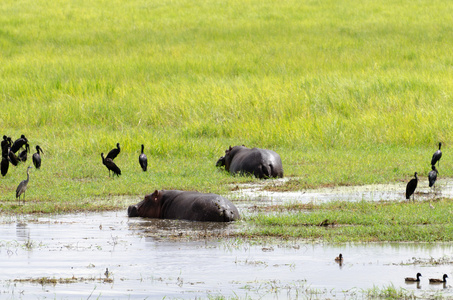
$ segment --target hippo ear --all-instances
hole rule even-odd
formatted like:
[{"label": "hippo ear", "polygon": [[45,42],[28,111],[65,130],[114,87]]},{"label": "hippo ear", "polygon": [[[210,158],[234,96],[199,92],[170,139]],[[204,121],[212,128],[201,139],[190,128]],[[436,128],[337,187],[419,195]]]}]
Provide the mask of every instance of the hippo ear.
[{"label": "hippo ear", "polygon": [[159,197],[160,192],[158,190],[154,190],[156,191],[151,195],[151,200],[153,201],[157,201]]}]

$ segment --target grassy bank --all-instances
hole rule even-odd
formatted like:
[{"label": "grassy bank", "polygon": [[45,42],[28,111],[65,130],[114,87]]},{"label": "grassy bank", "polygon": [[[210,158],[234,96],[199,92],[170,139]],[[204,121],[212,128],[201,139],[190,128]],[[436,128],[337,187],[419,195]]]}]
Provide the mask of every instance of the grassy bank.
[{"label": "grassy bank", "polygon": [[[17,138],[23,133],[29,138],[32,148],[38,143],[44,150],[42,170],[31,172],[27,206],[16,206],[14,191],[18,183],[25,178],[26,165],[11,167],[7,176],[0,179],[0,199],[3,212],[91,210],[125,207],[127,201],[118,196],[131,196],[134,201],[157,188],[173,188],[228,193],[229,184],[254,179],[232,178],[214,168],[215,161],[229,145],[241,144],[273,149],[281,154],[286,175],[301,177],[301,185],[290,187],[294,189],[333,184],[381,183],[407,179],[416,171],[426,176],[431,156],[440,140],[444,143],[440,172],[441,176],[453,176],[453,167],[447,153],[451,144],[453,91],[451,17],[452,4],[438,1],[277,1],[118,1],[7,1],[0,3],[0,44],[3,50],[0,56],[0,115],[1,133]],[[117,161],[124,174],[119,178],[109,179],[99,153],[109,151],[118,141],[123,150]],[[143,174],[138,167],[138,152],[142,142],[151,164],[149,172]]]},{"label": "grassy bank", "polygon": [[296,204],[278,208],[278,212],[273,213],[259,214],[255,216],[248,217],[247,221],[250,227],[241,235],[253,238],[268,237],[276,237],[286,239],[300,238],[313,241],[334,242],[359,242],[366,241],[371,242],[384,241],[403,242],[410,241],[427,242],[442,241],[449,242],[453,240],[453,205],[450,200],[440,200],[433,203],[431,208],[428,202],[381,202],[377,203],[361,201],[352,203],[341,202],[318,205],[306,205]]}]

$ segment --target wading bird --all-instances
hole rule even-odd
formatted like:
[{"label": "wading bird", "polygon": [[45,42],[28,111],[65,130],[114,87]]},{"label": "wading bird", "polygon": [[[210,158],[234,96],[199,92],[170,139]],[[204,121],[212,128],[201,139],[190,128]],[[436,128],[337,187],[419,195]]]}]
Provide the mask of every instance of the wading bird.
[{"label": "wading bird", "polygon": [[26,137],[22,134],[20,138],[15,141],[14,142],[11,147],[11,150],[14,154],[15,153],[25,144],[29,142],[28,141]]},{"label": "wading bird", "polygon": [[[434,165],[439,162],[442,156],[441,147],[441,142],[439,142],[439,149],[433,154],[431,162],[431,165]],[[438,165],[439,167],[439,164]]]},{"label": "wading bird", "polygon": [[420,277],[423,276],[419,273],[417,273],[416,276],[416,278],[410,277],[406,277],[405,280],[407,282],[420,282]]},{"label": "wading bird", "polygon": [[29,166],[27,169],[27,179],[22,181],[21,181],[16,190],[16,199],[19,198],[19,206],[20,204],[20,195],[23,194],[24,194],[23,199],[25,205],[25,191],[26,191],[29,180],[29,170],[33,167]]},{"label": "wading bird", "polygon": [[448,278],[448,276],[449,275],[445,274],[443,275],[443,279],[431,278],[429,279],[429,283],[446,283],[446,278]]},{"label": "wading bird", "polygon": [[144,170],[142,171],[147,171],[147,157],[144,153],[144,146],[142,143],[141,148],[141,154],[139,156],[139,163],[141,167]]},{"label": "wading bird", "polygon": [[435,183],[437,178],[438,172],[435,166],[436,165],[432,165],[432,170],[429,172],[428,177],[429,183],[429,187],[433,187],[433,186]]},{"label": "wading bird", "polygon": [[417,172],[414,173],[415,178],[411,179],[408,183],[406,187],[406,199],[410,199],[410,196],[414,194],[413,199],[414,201],[415,199],[415,195],[414,193],[417,186],[418,182]]},{"label": "wading bird", "polygon": [[101,152],[102,161],[105,166],[106,166],[109,171],[109,178],[110,176],[110,171],[114,172],[113,173],[113,177],[115,174],[119,177],[120,174],[121,176],[121,171],[118,166],[114,163],[112,159],[108,158],[104,158],[104,154],[102,153]]},{"label": "wading bird", "polygon": [[7,157],[8,155],[8,148],[12,146],[11,143],[11,138],[8,138],[5,134],[1,143],[2,157]]},{"label": "wading bird", "polygon": [[9,168],[9,161],[7,157],[2,157],[2,159],[0,165],[1,172],[2,176],[6,176],[7,173]]},{"label": "wading bird", "polygon": [[107,154],[106,159],[111,159],[112,161],[117,157],[121,150],[120,149],[120,144],[118,143],[115,145],[118,147],[113,149]]},{"label": "wading bird", "polygon": [[25,143],[25,150],[24,150],[20,152],[18,157],[22,162],[26,162],[27,158],[27,152],[30,153],[30,148],[28,143],[29,142]]},{"label": "wading bird", "polygon": [[43,153],[43,151],[38,144],[37,146],[36,144],[36,150],[37,152],[33,154],[32,158],[34,166],[38,169],[40,168],[41,164],[41,159],[40,152]]},{"label": "wading bird", "polygon": [[12,152],[10,148],[8,150],[8,155],[9,161],[10,161],[12,165],[17,166],[20,161],[18,157]]}]

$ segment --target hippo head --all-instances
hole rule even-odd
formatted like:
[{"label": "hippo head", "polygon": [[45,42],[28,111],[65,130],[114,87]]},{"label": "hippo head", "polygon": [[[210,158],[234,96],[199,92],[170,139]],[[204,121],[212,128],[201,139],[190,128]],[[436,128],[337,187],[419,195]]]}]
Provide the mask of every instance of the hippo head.
[{"label": "hippo head", "polygon": [[233,147],[229,146],[229,149],[225,150],[224,162],[225,170],[229,171],[230,170],[230,166],[233,159],[233,158],[240,148],[244,147],[242,146],[235,146]]},{"label": "hippo head", "polygon": [[221,156],[223,157],[220,157],[218,161],[216,163],[216,167],[220,167],[225,166],[225,156]]},{"label": "hippo head", "polygon": [[218,167],[225,166],[225,170],[228,171],[230,170],[230,166],[234,156],[243,149],[246,148],[244,145],[231,147],[231,144],[227,150],[225,150],[225,155],[223,156],[217,161],[216,166]]},{"label": "hippo head", "polygon": [[128,217],[141,217],[156,218],[160,218],[161,216],[162,207],[161,203],[162,193],[156,190],[153,194],[149,194],[145,196],[144,200],[135,205],[128,206]]}]

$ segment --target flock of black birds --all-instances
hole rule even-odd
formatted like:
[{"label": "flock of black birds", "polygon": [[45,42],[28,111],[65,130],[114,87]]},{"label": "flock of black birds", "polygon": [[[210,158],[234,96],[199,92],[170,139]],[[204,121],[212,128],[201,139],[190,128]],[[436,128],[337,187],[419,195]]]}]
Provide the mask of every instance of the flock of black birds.
[{"label": "flock of black birds", "polygon": [[[13,142],[11,137],[4,135],[1,143],[2,155],[2,159],[0,168],[2,176],[6,175],[8,171],[10,162],[13,166],[17,166],[19,163],[27,161],[27,153],[30,153],[30,147],[27,138],[22,134],[20,138],[19,138]],[[41,165],[41,158],[40,153],[43,153],[43,151],[39,145],[36,145],[36,150],[37,152],[32,155],[32,160],[35,167],[39,169]],[[17,156],[16,153],[20,150],[22,150]]]},{"label": "flock of black birds", "polygon": [[[109,171],[109,177],[112,171],[113,172],[113,176],[117,175],[117,176],[121,175],[121,171],[119,167],[115,164],[114,159],[118,156],[121,151],[120,145],[121,144],[117,143],[115,148],[109,151],[106,157],[104,157],[104,153],[101,153],[102,162],[106,167]],[[141,148],[141,153],[139,156],[139,163],[143,171],[147,172],[147,157],[144,153],[144,146],[142,143]]]},{"label": "flock of black birds", "polygon": [[[18,166],[22,162],[27,162],[27,153],[30,153],[30,148],[29,143],[27,138],[22,134],[20,138],[17,139],[13,142],[12,138],[4,135],[1,144],[2,157],[0,165],[0,169],[2,176],[6,176],[8,172],[10,163],[14,166]],[[23,193],[23,199],[25,202],[25,193],[29,180],[29,170],[33,167],[29,166],[27,169],[27,179],[20,182],[16,190],[16,196],[19,200],[20,205],[20,197]],[[41,166],[41,158],[40,153],[44,153],[43,152],[39,145],[36,145],[36,150],[37,152],[32,155],[32,160],[34,165],[38,170]],[[19,149],[21,151],[18,153]]]},{"label": "flock of black birds", "polygon": [[[438,171],[436,167],[435,168],[436,162],[439,166],[439,162],[442,156],[441,147],[441,142],[439,142],[439,148],[433,155],[431,161],[431,166],[432,170],[429,172],[428,177],[429,183],[429,187],[433,187],[437,179]],[[413,196],[413,200],[415,200],[415,189],[417,188],[418,182],[418,174],[416,171],[414,174],[414,178],[410,180],[407,184],[406,189],[406,199],[410,199],[411,196]]]},{"label": "flock of black birds", "polygon": [[[13,142],[12,138],[4,135],[1,143],[2,155],[2,159],[0,165],[1,175],[5,177],[8,172],[10,163],[14,166],[18,166],[20,162],[27,162],[27,153],[30,153],[30,148],[28,140],[25,135],[21,135],[21,137]],[[109,177],[112,170],[113,175],[121,176],[121,170],[113,161],[121,151],[119,142],[117,143],[115,148],[110,151],[104,159],[104,153],[101,153],[102,161],[109,171]],[[25,193],[29,180],[29,170],[33,167],[29,166],[27,169],[27,179],[21,181],[16,190],[16,199],[19,199],[19,205],[20,203],[20,196],[23,195],[23,200],[25,204]],[[38,169],[41,167],[41,156],[44,152],[40,146],[36,144],[36,152],[32,156],[33,165]],[[147,171],[147,157],[144,153],[144,146],[142,143],[141,148],[141,153],[139,156],[139,163],[143,171]]]}]

